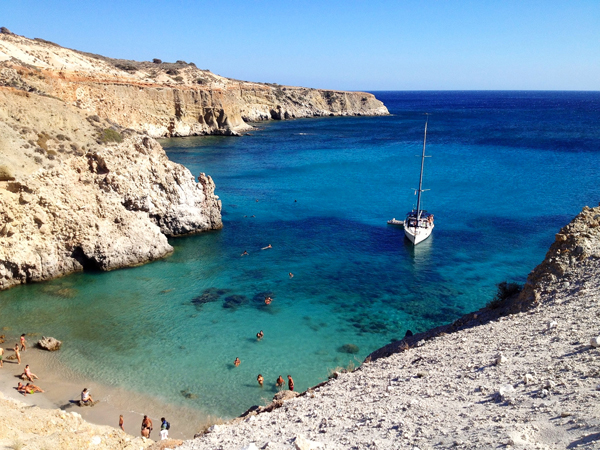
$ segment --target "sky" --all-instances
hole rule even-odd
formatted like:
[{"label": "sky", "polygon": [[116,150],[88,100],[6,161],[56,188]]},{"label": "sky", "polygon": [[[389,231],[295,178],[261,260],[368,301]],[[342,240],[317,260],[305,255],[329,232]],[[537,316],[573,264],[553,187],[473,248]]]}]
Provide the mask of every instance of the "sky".
[{"label": "sky", "polygon": [[61,0],[0,0],[0,25],[19,35],[42,38],[67,47],[117,58],[140,60],[186,61],[223,76],[244,80],[329,89],[369,90],[600,90],[600,0],[490,1],[418,0],[293,0],[215,0],[211,1],[173,0]]}]

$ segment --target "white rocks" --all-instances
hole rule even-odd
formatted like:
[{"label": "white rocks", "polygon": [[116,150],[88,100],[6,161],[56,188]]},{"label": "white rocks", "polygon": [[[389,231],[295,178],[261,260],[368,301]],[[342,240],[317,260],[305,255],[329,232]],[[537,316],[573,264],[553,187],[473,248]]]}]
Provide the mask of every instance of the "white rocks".
[{"label": "white rocks", "polygon": [[253,442],[242,447],[241,450],[258,450],[258,447]]},{"label": "white rocks", "polygon": [[498,391],[498,394],[501,399],[505,401],[506,400],[511,398],[515,395],[516,391],[514,387],[510,384],[505,384],[500,387]]},{"label": "white rocks", "polygon": [[499,365],[503,364],[507,362],[507,358],[504,356],[502,352],[501,352],[497,354],[494,361],[495,363],[495,365]]},{"label": "white rocks", "polygon": [[530,384],[534,383],[534,378],[532,374],[528,373],[526,374],[525,374],[523,378],[523,382],[526,384]]},{"label": "white rocks", "polygon": [[595,348],[600,347],[600,336],[598,336],[590,339],[590,345]]},{"label": "white rocks", "polygon": [[294,446],[295,450],[313,450],[323,448],[324,446],[322,443],[314,441],[309,440],[299,435],[294,438]]},{"label": "white rocks", "polygon": [[548,331],[553,329],[557,328],[558,324],[558,322],[554,320],[547,322],[547,329]]},{"label": "white rocks", "polygon": [[55,351],[59,350],[62,344],[62,341],[60,341],[52,337],[47,337],[43,336],[42,339],[39,340],[37,344],[40,348],[50,351]]}]

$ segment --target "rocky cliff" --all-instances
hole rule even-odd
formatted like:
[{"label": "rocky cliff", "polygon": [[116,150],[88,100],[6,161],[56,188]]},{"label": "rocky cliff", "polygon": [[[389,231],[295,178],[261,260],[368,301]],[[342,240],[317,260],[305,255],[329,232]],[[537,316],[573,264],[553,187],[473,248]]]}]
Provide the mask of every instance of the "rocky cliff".
[{"label": "rocky cliff", "polygon": [[164,256],[173,250],[166,238],[221,228],[221,206],[211,177],[201,173],[196,181],[187,168],[169,161],[155,137],[212,134],[234,135],[252,127],[246,121],[329,115],[387,114],[385,107],[370,94],[324,91],[236,81],[221,77],[182,61],[174,63],[121,61],[74,51],[40,39],[31,40],[0,29],[0,290],[25,282],[45,280],[84,269],[107,270],[139,264]]},{"label": "rocky cliff", "polygon": [[1,33],[0,41],[0,83],[28,91],[54,96],[77,108],[82,112],[115,122],[122,126],[156,137],[213,134],[235,135],[250,128],[247,123],[270,119],[287,119],[303,117],[342,115],[388,115],[386,107],[371,94],[367,93],[309,89],[228,79],[197,68],[195,64],[182,61],[172,63],[117,60],[70,50],[40,39],[33,40],[11,34]]}]

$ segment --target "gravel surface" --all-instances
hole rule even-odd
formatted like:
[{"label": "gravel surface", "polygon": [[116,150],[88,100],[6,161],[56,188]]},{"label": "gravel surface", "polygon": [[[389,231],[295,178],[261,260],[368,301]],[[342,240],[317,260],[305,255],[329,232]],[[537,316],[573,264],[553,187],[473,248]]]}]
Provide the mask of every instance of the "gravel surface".
[{"label": "gravel surface", "polygon": [[[502,307],[469,315],[452,325],[433,330],[395,345],[396,353],[386,356],[376,352],[356,372],[339,374],[337,378],[298,397],[279,402],[270,408],[260,408],[228,424],[215,426],[207,433],[178,447],[185,450],[216,449],[427,449],[448,448],[481,449],[501,448],[530,449],[600,448],[600,346],[599,308],[600,296],[600,208],[584,208],[583,212],[560,232],[542,264],[532,272],[521,295],[508,300]],[[505,315],[508,311],[519,311],[515,314]]]}]

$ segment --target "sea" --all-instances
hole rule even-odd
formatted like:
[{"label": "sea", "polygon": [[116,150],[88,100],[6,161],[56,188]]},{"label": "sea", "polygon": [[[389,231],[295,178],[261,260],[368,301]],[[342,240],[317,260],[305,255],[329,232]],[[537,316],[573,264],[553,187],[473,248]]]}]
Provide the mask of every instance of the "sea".
[{"label": "sea", "polygon": [[[326,380],[334,370],[357,368],[369,353],[404,336],[408,330],[417,333],[450,321],[486,305],[494,296],[501,281],[524,283],[529,272],[543,259],[557,232],[585,206],[596,206],[600,198],[600,92],[450,91],[374,92],[392,114],[379,117],[331,117],[257,123],[253,131],[241,137],[212,136],[169,139],[161,142],[171,159],[188,167],[195,176],[202,171],[213,176],[222,207],[224,229],[170,240],[175,250],[171,256],[147,265],[105,273],[79,273],[48,282],[18,287],[0,293],[0,325],[8,334],[35,333],[57,337],[66,343],[57,356],[64,366],[96,382],[154,396],[167,403],[197,409],[200,414],[229,418],[273,398],[276,377],[291,375],[299,392]],[[435,229],[429,239],[414,248],[404,237],[403,230],[385,223],[393,217],[400,219],[416,204],[426,112],[429,117],[421,206],[435,216]],[[257,384],[258,373],[265,378],[264,388]]]}]

